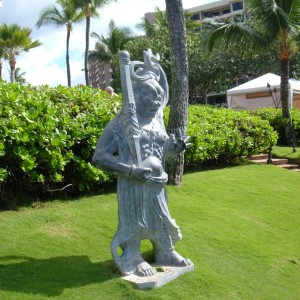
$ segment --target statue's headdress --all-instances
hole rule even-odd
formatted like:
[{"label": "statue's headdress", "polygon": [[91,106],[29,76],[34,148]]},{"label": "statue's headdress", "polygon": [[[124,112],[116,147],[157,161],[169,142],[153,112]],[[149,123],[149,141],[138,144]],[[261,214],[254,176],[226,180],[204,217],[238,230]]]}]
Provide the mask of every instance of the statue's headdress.
[{"label": "statue's headdress", "polygon": [[140,165],[141,161],[140,149],[138,145],[139,143],[139,128],[138,119],[136,113],[136,105],[132,87],[132,83],[137,84],[146,80],[153,79],[157,81],[164,91],[164,93],[161,106],[158,112],[158,119],[164,129],[163,116],[163,109],[167,104],[169,92],[168,91],[168,85],[165,73],[158,61],[160,56],[153,54],[150,48],[146,51],[144,51],[144,62],[136,61],[130,61],[130,54],[126,51],[120,51],[120,68],[122,91],[123,105],[124,125],[126,134],[126,138],[130,148],[133,157],[137,164]]},{"label": "statue's headdress", "polygon": [[153,79],[157,81],[160,85],[164,91],[164,97],[162,107],[165,107],[167,103],[169,94],[169,89],[165,73],[160,64],[159,63],[160,58],[158,54],[154,55],[150,49],[149,49],[143,53],[144,62],[136,61],[130,61],[129,57],[129,53],[125,51],[121,51],[120,58],[120,62],[122,65],[122,62],[129,65],[129,72],[132,82],[137,83],[149,79]]}]

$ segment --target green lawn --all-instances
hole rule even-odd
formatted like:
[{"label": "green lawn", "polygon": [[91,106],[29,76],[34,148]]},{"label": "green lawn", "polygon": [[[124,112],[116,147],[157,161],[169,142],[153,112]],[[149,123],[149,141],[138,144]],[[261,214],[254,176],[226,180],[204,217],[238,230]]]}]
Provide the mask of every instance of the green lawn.
[{"label": "green lawn", "polygon": [[276,156],[274,157],[286,158],[293,162],[297,162],[300,163],[300,147],[296,147],[296,152],[293,152],[293,149],[291,145],[290,147],[284,146],[274,146],[272,149],[272,155]]},{"label": "green lawn", "polygon": [[[117,225],[117,213],[116,194],[112,193],[73,201],[56,201],[34,208],[25,208],[15,211],[0,212],[0,300],[17,299],[92,299],[173,299],[265,299],[300,299],[300,174],[269,165],[250,165],[186,174],[182,187],[168,187],[170,211],[182,230],[183,238],[176,246],[177,251],[192,260],[195,265],[195,271],[184,275],[159,289],[142,291],[136,289],[128,282],[121,279],[112,261],[109,246]],[[148,256],[150,251],[149,243],[142,243],[143,252]]]}]

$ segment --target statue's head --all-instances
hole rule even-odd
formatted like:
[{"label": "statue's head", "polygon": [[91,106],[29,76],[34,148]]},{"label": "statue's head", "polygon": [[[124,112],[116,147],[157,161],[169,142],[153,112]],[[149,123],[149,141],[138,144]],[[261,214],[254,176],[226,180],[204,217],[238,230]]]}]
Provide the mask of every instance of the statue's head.
[{"label": "statue's head", "polygon": [[136,104],[136,110],[138,115],[148,119],[155,117],[157,113],[164,103],[165,93],[163,89],[157,80],[150,78],[143,81],[133,82],[133,91]]},{"label": "statue's head", "polygon": [[158,63],[159,57],[158,55],[154,56],[149,48],[147,51],[144,51],[144,62],[139,62],[133,61],[131,65],[132,66],[131,71],[132,86],[136,105],[137,114],[149,119],[150,118],[154,118],[158,112],[158,117],[162,119],[162,109],[166,106],[168,99],[168,85],[165,74],[160,64]]}]

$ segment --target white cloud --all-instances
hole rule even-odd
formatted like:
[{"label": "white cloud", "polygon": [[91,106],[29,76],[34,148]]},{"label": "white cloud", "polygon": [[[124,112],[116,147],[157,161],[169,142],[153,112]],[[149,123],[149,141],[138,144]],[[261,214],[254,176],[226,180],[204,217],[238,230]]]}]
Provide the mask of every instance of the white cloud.
[{"label": "white cloud", "polygon": [[28,82],[33,84],[36,85],[47,84],[52,86],[56,86],[60,84],[65,85],[67,84],[66,71],[60,66],[55,63],[49,63],[51,64],[41,66],[40,68],[34,68],[25,76],[24,76]]}]

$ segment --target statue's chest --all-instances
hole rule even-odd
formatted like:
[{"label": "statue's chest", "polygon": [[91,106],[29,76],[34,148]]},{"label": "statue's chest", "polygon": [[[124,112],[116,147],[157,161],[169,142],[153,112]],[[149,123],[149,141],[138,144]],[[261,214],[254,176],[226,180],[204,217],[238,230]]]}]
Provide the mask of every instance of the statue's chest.
[{"label": "statue's chest", "polygon": [[158,131],[147,130],[143,129],[141,132],[141,136],[140,143],[142,159],[143,160],[151,156],[158,157],[161,161],[162,159],[165,145],[168,139],[168,137],[166,133]]}]

